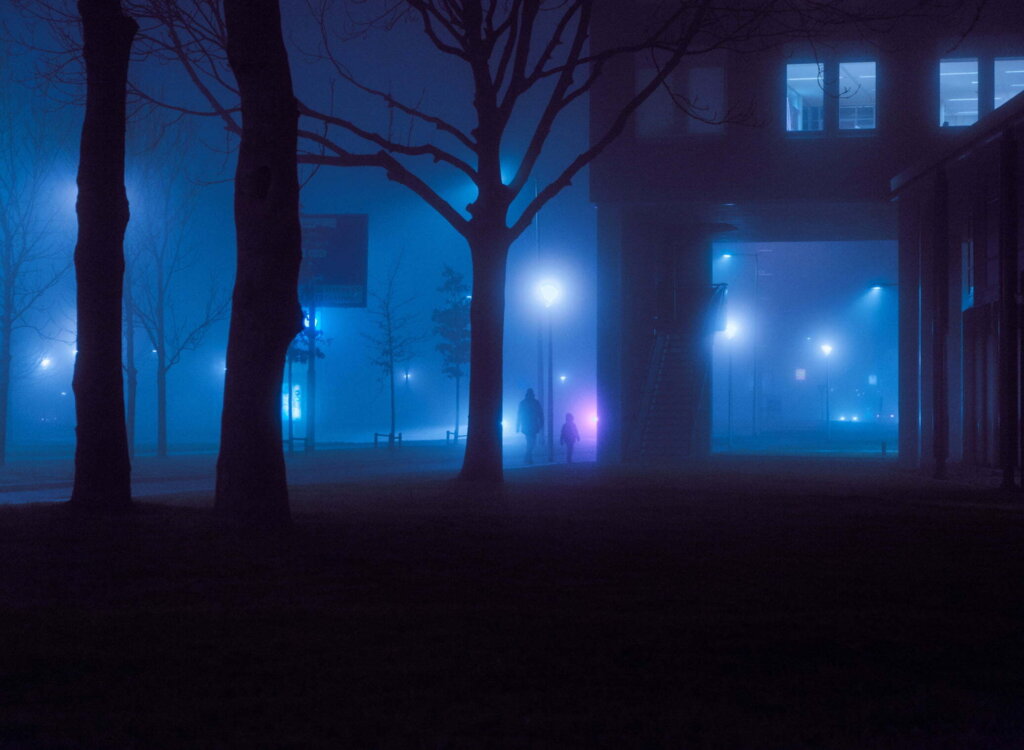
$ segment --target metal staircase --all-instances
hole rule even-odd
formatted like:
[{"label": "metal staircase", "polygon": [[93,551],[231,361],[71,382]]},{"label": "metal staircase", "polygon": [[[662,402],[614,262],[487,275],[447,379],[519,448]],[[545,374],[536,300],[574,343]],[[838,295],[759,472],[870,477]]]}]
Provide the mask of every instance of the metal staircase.
[{"label": "metal staircase", "polygon": [[640,410],[633,437],[632,456],[644,464],[668,464],[707,453],[710,449],[710,351],[706,336],[719,326],[723,316],[719,315],[725,296],[725,285],[717,285],[708,290],[699,324],[684,332],[674,325],[656,330],[649,360],[647,376],[640,402]]}]

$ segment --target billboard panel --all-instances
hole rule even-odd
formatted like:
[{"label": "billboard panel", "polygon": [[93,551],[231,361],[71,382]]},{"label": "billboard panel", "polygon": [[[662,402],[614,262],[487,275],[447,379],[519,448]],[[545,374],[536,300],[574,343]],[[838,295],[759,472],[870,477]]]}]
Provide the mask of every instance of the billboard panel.
[{"label": "billboard panel", "polygon": [[301,215],[303,257],[300,273],[300,296],[302,304],[320,307],[366,307],[367,294],[368,214],[324,214],[320,215]]}]

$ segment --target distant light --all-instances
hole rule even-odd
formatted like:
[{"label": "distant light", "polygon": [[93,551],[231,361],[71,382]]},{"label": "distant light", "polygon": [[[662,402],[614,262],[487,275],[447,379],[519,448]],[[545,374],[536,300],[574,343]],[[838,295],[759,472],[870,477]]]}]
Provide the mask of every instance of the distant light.
[{"label": "distant light", "polygon": [[722,259],[730,259],[733,257],[732,254],[728,253],[726,253],[721,256]]},{"label": "distant light", "polygon": [[890,413],[889,416],[890,419],[895,418],[895,414]]},{"label": "distant light", "polygon": [[727,339],[733,339],[737,334],[739,330],[738,324],[733,321],[728,321],[724,330],[724,334]]},{"label": "distant light", "polygon": [[567,376],[565,375],[560,375],[560,380],[563,384],[566,382],[567,378]]},{"label": "distant light", "polygon": [[544,305],[549,308],[557,302],[562,293],[561,287],[556,281],[548,279],[539,283],[537,287],[537,292]]},{"label": "distant light", "polygon": [[502,420],[500,424],[503,429],[507,428],[507,424],[506,420]]},{"label": "distant light", "polygon": [[407,382],[411,377],[411,373],[407,372],[405,372],[404,374],[404,378]]},{"label": "distant light", "polygon": [[807,376],[806,369],[804,368],[797,368],[795,371],[795,380],[800,381],[805,381]]},{"label": "distant light", "polygon": [[860,421],[858,416],[853,416],[851,419],[851,421],[856,422]]},{"label": "distant light", "polygon": [[878,381],[878,376],[873,374],[868,376],[868,384],[871,385],[877,385]]},{"label": "distant light", "polygon": [[40,367],[43,369],[47,369],[52,365],[52,360],[48,357],[43,357],[40,362]]},{"label": "distant light", "polygon": [[820,348],[824,355],[827,357],[832,353],[833,347],[829,344],[822,344]]},{"label": "distant light", "polygon": [[157,349],[155,348],[154,347],[151,351],[151,353],[157,353]]},{"label": "distant light", "polygon": [[871,287],[871,291],[879,291],[883,288],[879,285],[875,285]]},{"label": "distant light", "polygon": [[843,422],[847,421],[845,416],[840,416],[838,420],[838,421]]},{"label": "distant light", "polygon": [[592,423],[596,425],[598,423],[599,419],[598,415],[594,414],[591,418]]},{"label": "distant light", "polygon": [[65,391],[61,391],[60,394],[62,397],[67,395],[67,392]]}]

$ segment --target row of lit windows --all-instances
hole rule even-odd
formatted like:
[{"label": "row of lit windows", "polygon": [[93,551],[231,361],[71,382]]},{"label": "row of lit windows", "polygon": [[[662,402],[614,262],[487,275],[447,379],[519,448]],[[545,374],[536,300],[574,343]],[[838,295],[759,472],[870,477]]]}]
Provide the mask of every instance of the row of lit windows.
[{"label": "row of lit windows", "polygon": [[[877,127],[876,114],[876,63],[851,61],[827,65],[823,62],[787,64],[786,69],[786,130],[792,132],[821,132],[828,126],[825,104],[826,92],[834,90],[838,101],[836,126],[840,130],[871,130]],[[980,113],[999,107],[1024,90],[1024,58],[1006,58],[993,60],[989,82],[979,72],[979,61],[975,58],[939,61],[939,124],[948,127],[968,126],[977,121]],[[991,84],[991,106],[979,98],[981,81]]]},{"label": "row of lit windows", "polygon": [[1024,90],[1024,58],[995,59],[992,64],[992,92],[991,107],[984,107],[985,102],[981,101],[979,83],[984,80],[979,74],[979,61],[975,58],[969,59],[945,60],[940,62],[940,102],[939,123],[943,126],[966,126],[978,121],[979,114],[999,107]]}]

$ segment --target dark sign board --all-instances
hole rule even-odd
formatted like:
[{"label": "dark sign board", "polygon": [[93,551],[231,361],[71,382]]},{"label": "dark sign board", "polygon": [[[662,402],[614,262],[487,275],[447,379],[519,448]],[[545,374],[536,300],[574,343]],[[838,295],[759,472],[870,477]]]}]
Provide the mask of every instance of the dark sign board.
[{"label": "dark sign board", "polygon": [[300,296],[303,304],[319,307],[366,307],[367,296],[368,214],[329,214],[325,215],[301,215],[303,258],[300,273]]}]

